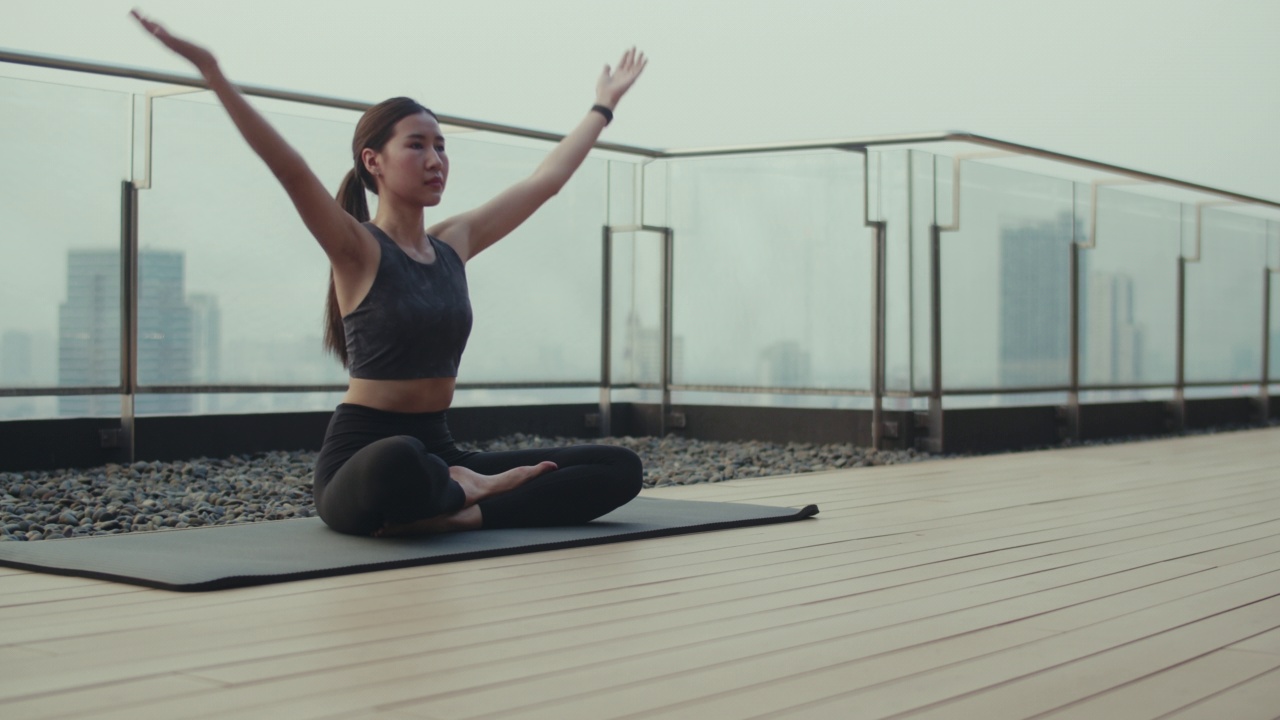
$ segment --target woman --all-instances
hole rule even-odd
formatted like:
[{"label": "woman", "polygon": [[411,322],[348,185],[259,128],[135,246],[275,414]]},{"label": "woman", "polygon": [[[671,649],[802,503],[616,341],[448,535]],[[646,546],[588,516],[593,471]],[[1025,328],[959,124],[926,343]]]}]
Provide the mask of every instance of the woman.
[{"label": "woman", "polygon": [[[331,261],[326,343],[351,373],[349,389],[332,418],[315,468],[314,489],[317,512],[331,528],[346,533],[385,536],[483,528],[575,524],[592,520],[635,498],[642,484],[640,458],[625,448],[594,446],[495,453],[462,452],[455,446],[444,419],[455,389],[458,362],[472,324],[464,270],[465,263],[516,228],[568,181],[612,117],[612,110],[647,65],[644,56],[633,49],[624,54],[615,71],[606,66],[597,83],[596,104],[529,177],[478,208],[424,228],[424,208],[437,205],[446,186],[449,166],[442,131],[433,112],[407,98],[393,98],[369,109],[359,121],[353,142],[353,165],[335,200],[298,154],[228,82],[210,51],[173,35],[135,10],[132,14],[149,33],[198,69],[245,139],[282,184],[303,221]],[[377,212],[370,223],[364,188],[379,196]]]}]

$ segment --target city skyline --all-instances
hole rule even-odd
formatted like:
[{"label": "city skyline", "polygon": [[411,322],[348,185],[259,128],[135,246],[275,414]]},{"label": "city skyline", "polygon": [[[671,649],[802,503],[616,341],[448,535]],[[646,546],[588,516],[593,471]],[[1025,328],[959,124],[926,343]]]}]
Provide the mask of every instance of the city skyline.
[{"label": "city skyline", "polygon": [[[58,385],[63,387],[106,386],[119,385],[121,376],[121,291],[120,258],[117,252],[87,249],[67,252],[67,298],[59,307]],[[185,294],[185,266],[183,252],[144,249],[138,256],[137,365],[139,385],[179,385],[192,383],[195,360],[193,352],[192,313]],[[59,414],[65,416],[95,416],[119,409],[119,400],[113,396],[88,395],[59,397]],[[183,395],[157,395],[138,398],[135,410],[140,414],[183,414],[193,412],[192,397]],[[215,355],[219,348],[204,348]]]}]

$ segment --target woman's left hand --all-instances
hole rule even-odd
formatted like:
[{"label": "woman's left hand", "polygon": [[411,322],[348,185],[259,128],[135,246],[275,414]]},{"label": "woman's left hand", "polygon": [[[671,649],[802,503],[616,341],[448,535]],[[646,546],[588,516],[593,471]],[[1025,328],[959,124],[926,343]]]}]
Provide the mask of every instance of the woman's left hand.
[{"label": "woman's left hand", "polygon": [[212,53],[203,47],[181,38],[171,35],[164,26],[157,22],[148,18],[136,8],[130,11],[131,16],[146,30],[169,49],[192,63],[202,74],[207,76],[209,72],[217,67],[217,62]]},{"label": "woman's left hand", "polygon": [[625,52],[615,70],[606,65],[597,83],[597,103],[614,109],[622,96],[627,92],[646,66],[647,60],[642,52],[638,52],[634,47]]}]

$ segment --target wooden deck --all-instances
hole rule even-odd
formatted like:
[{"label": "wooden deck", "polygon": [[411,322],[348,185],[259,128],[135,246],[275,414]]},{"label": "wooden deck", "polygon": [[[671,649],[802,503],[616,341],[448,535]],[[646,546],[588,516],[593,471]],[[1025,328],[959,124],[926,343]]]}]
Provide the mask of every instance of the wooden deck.
[{"label": "wooden deck", "polygon": [[654,496],[822,506],[819,518],[797,523],[200,594],[182,594],[0,569],[0,716],[10,719],[247,717],[382,720],[481,718],[1154,718],[1271,719],[1280,716],[1280,428],[1125,445],[996,456],[653,491]]}]

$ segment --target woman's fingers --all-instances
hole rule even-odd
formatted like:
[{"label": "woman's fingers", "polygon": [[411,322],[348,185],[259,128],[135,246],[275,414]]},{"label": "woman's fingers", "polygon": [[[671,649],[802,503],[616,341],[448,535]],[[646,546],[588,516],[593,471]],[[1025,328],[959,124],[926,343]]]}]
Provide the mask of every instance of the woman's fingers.
[{"label": "woman's fingers", "polygon": [[209,51],[200,46],[172,35],[159,23],[148,18],[135,8],[129,12],[142,26],[148,32],[169,49],[191,62],[203,73],[215,63],[213,56]]},{"label": "woman's fingers", "polygon": [[598,85],[598,91],[602,97],[608,99],[611,107],[625,94],[643,70],[647,63],[647,59],[643,53],[632,47],[624,52],[615,69],[611,69],[607,64],[601,75]]},{"label": "woman's fingers", "polygon": [[159,35],[164,29],[157,23],[145,17],[138,9],[134,8],[129,12],[150,34]]}]

